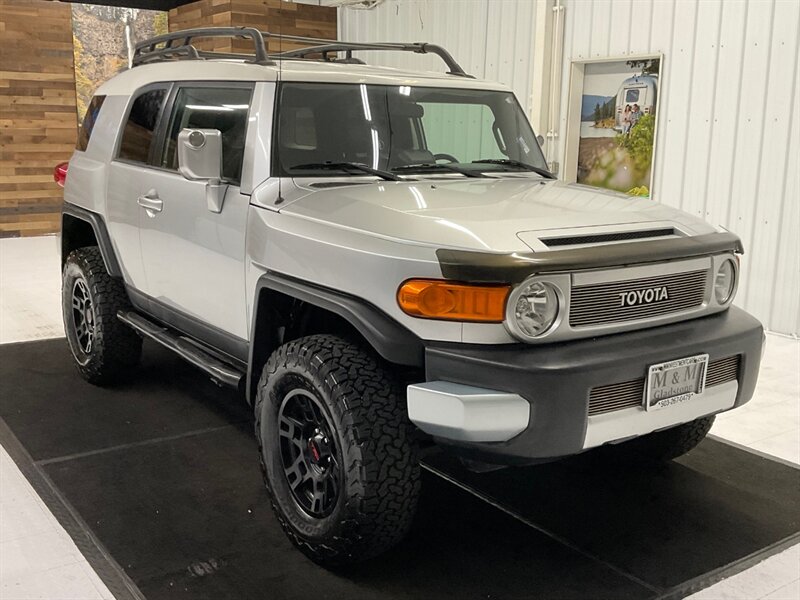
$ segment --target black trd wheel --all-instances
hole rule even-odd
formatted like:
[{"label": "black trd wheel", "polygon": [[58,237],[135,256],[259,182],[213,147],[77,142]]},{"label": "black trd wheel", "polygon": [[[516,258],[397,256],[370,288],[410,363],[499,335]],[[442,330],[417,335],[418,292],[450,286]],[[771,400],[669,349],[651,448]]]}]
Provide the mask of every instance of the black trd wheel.
[{"label": "black trd wheel", "polygon": [[341,457],[331,425],[320,402],[314,394],[304,389],[294,389],[285,395],[278,412],[280,462],[293,499],[304,512],[316,518],[324,517],[330,514],[337,501],[342,480]]},{"label": "black trd wheel", "polygon": [[290,342],[274,352],[265,366],[258,387],[255,406],[256,430],[263,473],[273,509],[286,534],[297,547],[314,561],[325,566],[343,565],[376,556],[402,539],[411,524],[417,501],[420,477],[418,451],[400,386],[373,356],[351,343],[331,335],[316,335]]},{"label": "black trd wheel", "polygon": [[674,459],[687,453],[696,447],[706,436],[710,430],[715,420],[715,416],[708,416],[668,429],[648,434],[616,446],[610,446],[610,450],[623,452],[626,459],[643,463],[662,462]]},{"label": "black trd wheel", "polygon": [[136,365],[141,355],[142,339],[132,330],[119,321],[116,316],[118,310],[130,310],[130,305],[122,282],[108,275],[98,247],[85,247],[72,251],[66,259],[62,279],[62,306],[66,337],[80,374],[89,382],[102,385],[110,383],[127,368]]}]

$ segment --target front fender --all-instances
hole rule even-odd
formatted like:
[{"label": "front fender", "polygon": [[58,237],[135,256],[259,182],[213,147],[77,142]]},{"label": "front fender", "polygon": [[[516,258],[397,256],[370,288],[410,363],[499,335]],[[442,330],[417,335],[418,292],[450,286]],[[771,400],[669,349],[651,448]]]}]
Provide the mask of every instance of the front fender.
[{"label": "front fender", "polygon": [[420,338],[375,306],[362,299],[328,288],[303,281],[275,272],[267,272],[260,277],[256,285],[248,370],[248,384],[247,397],[251,399],[259,376],[258,367],[265,362],[270,344],[264,341],[269,332],[259,331],[259,324],[265,317],[258,312],[263,309],[259,300],[263,290],[272,290],[333,313],[344,319],[361,334],[377,353],[390,363],[421,368],[424,364],[424,346]]}]

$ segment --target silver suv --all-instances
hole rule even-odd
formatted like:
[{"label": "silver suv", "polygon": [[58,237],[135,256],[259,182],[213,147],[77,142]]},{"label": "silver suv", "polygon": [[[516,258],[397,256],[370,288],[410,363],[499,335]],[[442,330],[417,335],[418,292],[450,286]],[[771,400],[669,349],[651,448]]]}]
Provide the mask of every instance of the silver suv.
[{"label": "silver suv", "polygon": [[[375,556],[400,540],[410,526],[420,488],[420,451],[436,445],[459,456],[474,470],[547,461],[606,445],[615,459],[653,461],[674,458],[692,449],[708,432],[715,414],[745,404],[754,393],[763,342],[762,326],[733,305],[742,246],[737,236],[663,204],[560,182],[548,170],[536,137],[510,89],[471,77],[440,47],[428,44],[355,44],[306,39],[309,48],[268,55],[263,32],[247,28],[178,31],[138,45],[133,67],[101,86],[88,109],[75,154],[56,174],[65,183],[62,237],[63,301],[66,337],[82,377],[106,386],[137,365],[144,337],[175,351],[218,383],[238,387],[254,409],[260,461],[275,514],[292,542],[315,561],[332,566]],[[369,67],[352,55],[364,50],[433,53],[445,60],[447,74]],[[250,40],[252,55],[219,54],[197,50],[195,39],[220,35]]]}]

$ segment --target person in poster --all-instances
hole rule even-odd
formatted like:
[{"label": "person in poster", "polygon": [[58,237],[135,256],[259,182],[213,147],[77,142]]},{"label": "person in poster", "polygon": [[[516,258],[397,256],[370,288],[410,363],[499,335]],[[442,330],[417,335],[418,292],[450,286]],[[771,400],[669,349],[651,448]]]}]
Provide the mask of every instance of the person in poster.
[{"label": "person in poster", "polygon": [[585,66],[576,182],[640,196],[649,196],[653,153],[660,58],[590,63]]},{"label": "person in poster", "polygon": [[638,104],[634,104],[629,118],[630,124],[629,130],[635,126],[639,121],[642,115],[641,109]]}]

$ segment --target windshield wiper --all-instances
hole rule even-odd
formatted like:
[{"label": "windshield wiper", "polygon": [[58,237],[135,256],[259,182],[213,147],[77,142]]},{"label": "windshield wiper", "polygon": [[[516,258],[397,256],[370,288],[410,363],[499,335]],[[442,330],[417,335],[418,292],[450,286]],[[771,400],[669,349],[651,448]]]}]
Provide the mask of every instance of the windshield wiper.
[{"label": "windshield wiper", "polygon": [[474,161],[472,163],[480,163],[501,165],[519,168],[520,169],[531,171],[543,177],[550,179],[556,179],[556,176],[547,170],[542,168],[519,161],[508,159],[483,159]]},{"label": "windshield wiper", "polygon": [[446,170],[452,172],[461,174],[467,177],[476,178],[485,178],[481,173],[457,167],[450,164],[426,163],[418,163],[420,164],[415,164],[399,166],[392,169],[393,172],[408,171],[425,171]]},{"label": "windshield wiper", "polygon": [[311,163],[296,165],[289,168],[289,171],[296,170],[323,170],[358,171],[376,176],[385,180],[394,181],[401,181],[400,177],[390,172],[372,168],[362,163],[350,162],[323,162],[321,163]]}]

